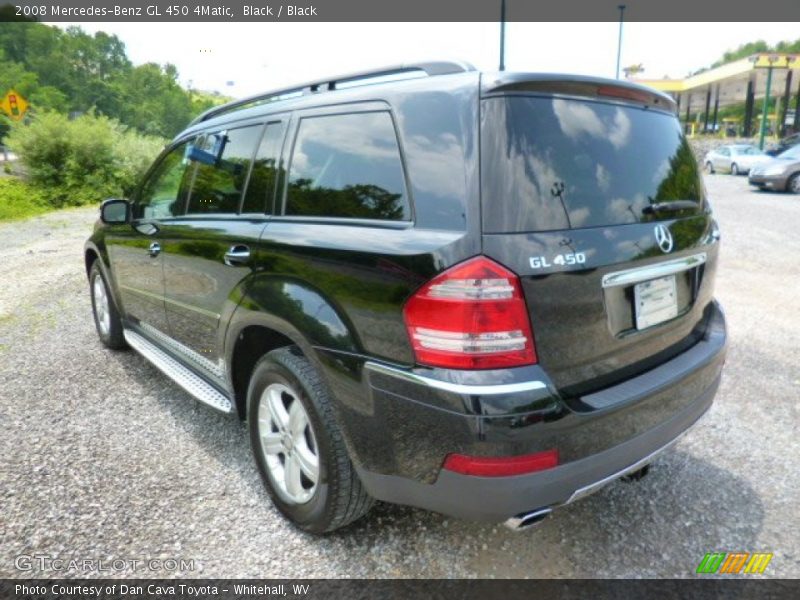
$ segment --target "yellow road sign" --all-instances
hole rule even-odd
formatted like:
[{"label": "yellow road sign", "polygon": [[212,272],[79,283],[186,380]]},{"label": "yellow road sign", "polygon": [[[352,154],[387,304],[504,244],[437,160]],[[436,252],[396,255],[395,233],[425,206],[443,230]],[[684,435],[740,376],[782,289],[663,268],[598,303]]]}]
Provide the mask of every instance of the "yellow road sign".
[{"label": "yellow road sign", "polygon": [[18,121],[22,119],[29,106],[28,102],[20,95],[16,91],[12,89],[4,96],[0,102],[0,108],[13,120]]}]

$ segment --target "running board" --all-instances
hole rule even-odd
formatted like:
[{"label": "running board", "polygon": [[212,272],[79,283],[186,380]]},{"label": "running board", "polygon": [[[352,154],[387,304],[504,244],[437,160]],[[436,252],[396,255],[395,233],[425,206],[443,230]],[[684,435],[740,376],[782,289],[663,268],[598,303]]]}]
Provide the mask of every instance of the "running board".
[{"label": "running board", "polygon": [[188,368],[139,334],[129,329],[123,329],[125,342],[196,399],[201,402],[228,414],[232,411],[232,405],[229,398]]}]

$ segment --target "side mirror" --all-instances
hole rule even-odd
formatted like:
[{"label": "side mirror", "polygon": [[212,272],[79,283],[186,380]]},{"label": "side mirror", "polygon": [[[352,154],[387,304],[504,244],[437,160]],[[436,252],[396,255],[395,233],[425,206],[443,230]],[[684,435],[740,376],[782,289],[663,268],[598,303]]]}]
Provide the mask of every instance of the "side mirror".
[{"label": "side mirror", "polygon": [[101,221],[105,224],[113,225],[114,224],[124,224],[129,222],[130,212],[130,204],[127,200],[110,198],[104,201],[101,206],[100,211]]}]

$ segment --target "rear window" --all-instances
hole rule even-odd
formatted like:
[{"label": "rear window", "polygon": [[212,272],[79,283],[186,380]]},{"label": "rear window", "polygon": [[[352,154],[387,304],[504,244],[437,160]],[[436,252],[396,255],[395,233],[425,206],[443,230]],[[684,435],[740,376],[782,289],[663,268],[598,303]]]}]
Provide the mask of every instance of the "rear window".
[{"label": "rear window", "polygon": [[[656,110],[602,102],[549,97],[511,96],[484,100],[482,107],[482,187],[484,232],[522,232],[594,227],[650,221],[660,218],[674,218],[698,213],[703,209],[704,190],[695,159],[675,117]],[[642,211],[647,205],[675,200],[693,201],[698,207],[668,212]]]}]

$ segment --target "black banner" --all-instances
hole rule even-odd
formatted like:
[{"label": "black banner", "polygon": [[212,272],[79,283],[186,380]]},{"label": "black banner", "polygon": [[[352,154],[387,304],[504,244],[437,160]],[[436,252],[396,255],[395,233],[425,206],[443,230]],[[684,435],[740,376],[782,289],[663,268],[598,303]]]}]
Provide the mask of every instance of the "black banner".
[{"label": "black banner", "polygon": [[351,600],[408,598],[482,600],[493,598],[529,600],[540,598],[610,600],[706,599],[711,600],[780,600],[800,597],[800,580],[730,579],[649,580],[344,580],[108,580],[0,580],[0,598],[18,600],[82,600],[91,599],[114,600],[263,600],[273,598],[302,598],[310,600],[340,598]]},{"label": "black banner", "polygon": [[[0,21],[27,18],[48,22],[108,22],[112,21],[143,22],[259,22],[276,21],[367,22],[487,22],[500,20],[502,0],[301,0],[286,2],[279,0],[18,0],[1,4]],[[702,22],[735,21],[741,22],[800,21],[800,3],[796,0],[760,0],[756,4],[723,0],[673,0],[658,2],[651,0],[562,0],[549,2],[528,0],[505,0],[505,17],[507,21],[593,22],[619,20],[620,4],[625,5],[624,20],[639,22]]]}]

